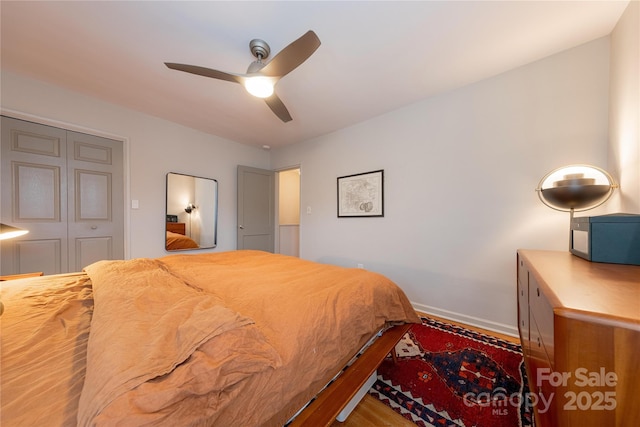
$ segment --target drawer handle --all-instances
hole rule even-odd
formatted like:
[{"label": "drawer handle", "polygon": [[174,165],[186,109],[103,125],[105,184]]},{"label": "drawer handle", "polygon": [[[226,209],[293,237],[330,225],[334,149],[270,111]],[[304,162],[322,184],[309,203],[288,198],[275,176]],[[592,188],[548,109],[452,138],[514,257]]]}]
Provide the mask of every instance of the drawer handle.
[{"label": "drawer handle", "polygon": [[540,292],[539,288],[536,289],[537,295],[539,298],[540,296]]}]

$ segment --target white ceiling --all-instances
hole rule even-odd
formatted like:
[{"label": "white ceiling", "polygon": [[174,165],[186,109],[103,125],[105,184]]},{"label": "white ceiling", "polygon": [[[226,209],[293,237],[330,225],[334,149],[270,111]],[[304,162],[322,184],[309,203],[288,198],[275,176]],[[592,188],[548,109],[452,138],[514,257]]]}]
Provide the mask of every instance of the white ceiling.
[{"label": "white ceiling", "polygon": [[[472,83],[609,34],[629,1],[417,1],[411,2],[383,1],[285,1],[271,2],[101,1],[42,2],[1,0],[1,67],[6,69],[245,144],[278,146],[299,142],[358,123],[441,92]],[[323,42],[319,49],[303,64],[280,81],[275,89],[294,119],[283,124],[261,100],[246,93],[240,85],[167,69],[163,62],[176,62],[203,66],[229,72],[244,73],[253,58],[247,44],[255,37],[269,42],[273,55],[311,28]]]}]

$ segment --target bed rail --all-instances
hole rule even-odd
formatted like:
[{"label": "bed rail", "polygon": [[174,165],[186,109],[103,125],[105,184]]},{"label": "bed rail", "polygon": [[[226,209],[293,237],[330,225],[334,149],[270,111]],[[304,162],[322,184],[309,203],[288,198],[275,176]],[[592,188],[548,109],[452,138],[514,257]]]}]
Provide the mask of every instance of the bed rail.
[{"label": "bed rail", "polygon": [[391,327],[380,337],[350,366],[332,383],[303,411],[290,423],[289,427],[314,426],[312,427],[331,426],[335,419],[377,368],[384,359],[393,349],[402,337],[410,328],[412,324],[405,324]]}]

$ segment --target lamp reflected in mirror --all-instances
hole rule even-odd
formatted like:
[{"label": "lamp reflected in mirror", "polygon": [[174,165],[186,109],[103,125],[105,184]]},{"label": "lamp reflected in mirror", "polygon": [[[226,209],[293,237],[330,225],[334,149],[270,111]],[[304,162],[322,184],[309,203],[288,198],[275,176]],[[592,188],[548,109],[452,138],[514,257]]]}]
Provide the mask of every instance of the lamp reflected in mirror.
[{"label": "lamp reflected in mirror", "polygon": [[217,180],[176,173],[167,173],[165,250],[170,251],[214,248],[217,244]]}]

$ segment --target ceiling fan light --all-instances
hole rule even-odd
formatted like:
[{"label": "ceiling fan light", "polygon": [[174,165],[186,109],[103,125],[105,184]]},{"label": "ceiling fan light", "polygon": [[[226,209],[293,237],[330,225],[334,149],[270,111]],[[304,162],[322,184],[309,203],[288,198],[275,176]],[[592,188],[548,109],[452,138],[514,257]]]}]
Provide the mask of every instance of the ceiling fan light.
[{"label": "ceiling fan light", "polygon": [[250,77],[245,80],[244,85],[247,91],[254,96],[261,98],[268,98],[273,94],[274,90],[274,86],[271,79],[267,77],[263,77]]}]

